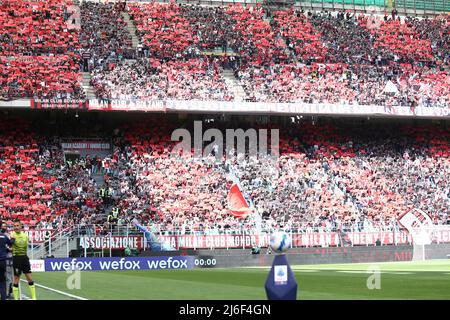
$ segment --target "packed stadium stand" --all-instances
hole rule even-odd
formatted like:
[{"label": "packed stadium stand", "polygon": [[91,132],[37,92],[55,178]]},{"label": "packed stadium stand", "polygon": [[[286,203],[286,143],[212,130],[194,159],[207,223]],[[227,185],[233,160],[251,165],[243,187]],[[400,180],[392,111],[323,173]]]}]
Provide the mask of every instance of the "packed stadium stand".
[{"label": "packed stadium stand", "polygon": [[[396,219],[410,209],[417,208],[428,212],[436,224],[449,224],[450,187],[448,177],[450,173],[449,129],[428,123],[413,125],[387,121],[384,125],[367,121],[358,125],[351,121],[323,121],[313,124],[309,121],[284,125],[280,136],[280,157],[276,160],[269,157],[247,158],[242,154],[228,157],[226,161],[218,163],[212,154],[200,159],[193,158],[191,153],[173,156],[172,150],[175,145],[169,136],[176,127],[190,127],[189,122],[168,121],[162,116],[141,117],[102,125],[89,118],[81,122],[71,117],[57,125],[47,119],[5,116],[2,120],[0,175],[2,189],[0,199],[3,220],[11,221],[17,217],[31,225],[52,221],[57,229],[82,224],[101,224],[106,230],[110,224],[105,218],[113,206],[120,209],[120,224],[126,224],[136,218],[146,223],[151,221],[162,230],[209,230],[214,233],[226,229],[253,228],[251,217],[242,220],[230,214],[227,202],[227,194],[234,180],[229,177],[234,174],[264,221],[264,227],[328,231],[355,228],[362,231],[397,228]],[[101,159],[91,154],[84,154],[71,161],[60,143],[73,136],[94,138],[111,142],[110,155]],[[105,186],[112,189],[110,200],[106,202],[99,191]],[[225,122],[220,125],[226,128],[235,124]]]},{"label": "packed stadium stand", "polygon": [[1,86],[0,97],[7,100],[28,97],[50,98],[55,97],[70,99],[84,98],[84,93],[80,86],[79,57],[76,52],[79,48],[77,28],[70,26],[66,20],[66,10],[70,2],[57,0],[45,1],[23,1],[19,2],[6,0],[0,2],[0,69],[0,80]]},{"label": "packed stadium stand", "polygon": [[[96,112],[40,110],[29,114],[9,110],[0,115],[0,216],[9,223],[18,218],[28,225],[43,228],[50,223],[59,230],[77,225],[98,224],[107,229],[113,224],[129,224],[135,218],[144,223],[152,222],[161,230],[208,230],[215,233],[225,229],[253,228],[252,216],[242,220],[230,214],[227,201],[228,192],[236,178],[263,220],[263,227],[297,230],[365,230],[398,228],[397,219],[413,207],[426,211],[436,224],[450,224],[450,133],[447,122],[450,105],[449,15],[428,17],[401,16],[392,11],[376,15],[340,10],[311,10],[299,6],[270,9],[263,5],[225,4],[210,6],[172,2],[110,2],[59,0],[14,1],[0,0],[0,106],[17,100],[28,101],[54,101],[62,106],[71,101],[106,104],[116,101],[139,103],[158,101],[165,105],[173,101],[202,102],[211,106],[242,101],[243,117],[230,119],[221,114],[205,126],[225,128],[252,127],[254,118],[244,112],[252,106],[252,113],[262,106],[279,104],[351,106],[364,112],[366,106],[401,107],[414,115],[414,108],[441,109],[436,121],[368,120],[367,116],[339,121],[334,118],[318,119],[313,115],[288,117],[265,115],[268,123],[257,127],[280,129],[280,157],[275,160],[269,157],[250,158],[241,154],[217,164],[212,154],[202,159],[193,159],[191,153],[174,158],[171,134],[177,127],[192,130],[192,120],[205,120],[207,113],[217,113],[213,107],[195,116],[183,114],[121,115],[102,118]],[[109,144],[103,153],[68,154],[62,143],[72,140],[94,139]],[[119,208],[120,220],[111,223],[107,217],[112,208]]]},{"label": "packed stadium stand", "polygon": [[[108,3],[85,1],[79,6],[79,19],[71,8],[75,5],[69,0],[19,2],[3,0],[1,4],[0,17],[2,21],[0,62],[1,78],[1,99],[6,100],[28,98],[81,100],[86,99],[86,87],[91,86],[99,100],[129,99],[148,100],[156,99],[177,100],[234,101],[237,95],[225,79],[224,71],[230,70],[236,84],[244,89],[244,100],[256,102],[330,103],[335,104],[401,106],[430,106],[448,108],[450,76],[448,70],[448,17],[444,15],[424,18],[399,16],[395,14],[373,15],[344,12],[309,11],[289,8],[270,10],[259,4],[255,6],[232,4],[217,6],[150,2],[118,2]],[[80,72],[89,72],[84,83]]]}]

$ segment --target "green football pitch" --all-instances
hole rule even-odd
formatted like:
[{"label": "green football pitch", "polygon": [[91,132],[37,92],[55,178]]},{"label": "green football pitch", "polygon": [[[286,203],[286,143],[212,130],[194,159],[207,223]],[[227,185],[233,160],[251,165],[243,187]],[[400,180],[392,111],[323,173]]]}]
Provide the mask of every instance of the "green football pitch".
[{"label": "green football pitch", "polygon": [[[34,281],[38,286],[37,291],[38,299],[46,300],[79,299],[77,298],[108,300],[115,299],[196,300],[266,300],[264,285],[268,275],[269,268],[240,268],[218,269],[165,270],[125,271],[95,271],[79,272],[79,279],[69,278],[75,274],[60,272],[34,273]],[[298,285],[298,299],[450,299],[450,260],[435,260],[431,261],[384,263],[317,265],[292,266]],[[25,296],[29,293],[25,282],[21,284]],[[380,288],[368,289],[368,282]]]}]

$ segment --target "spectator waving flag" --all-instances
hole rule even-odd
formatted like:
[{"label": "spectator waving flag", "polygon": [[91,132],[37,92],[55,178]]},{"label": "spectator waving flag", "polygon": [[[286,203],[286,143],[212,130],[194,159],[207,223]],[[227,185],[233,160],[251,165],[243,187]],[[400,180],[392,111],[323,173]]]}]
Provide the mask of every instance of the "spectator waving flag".
[{"label": "spectator waving flag", "polygon": [[251,210],[249,206],[237,184],[233,184],[230,190],[227,198],[228,206],[229,211],[236,217],[241,218],[245,218],[250,214]]}]

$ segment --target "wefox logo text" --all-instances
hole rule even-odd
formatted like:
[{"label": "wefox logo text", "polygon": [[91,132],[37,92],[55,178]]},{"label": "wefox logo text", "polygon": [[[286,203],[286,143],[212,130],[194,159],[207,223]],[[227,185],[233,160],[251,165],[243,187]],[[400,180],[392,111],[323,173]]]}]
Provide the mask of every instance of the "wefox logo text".
[{"label": "wefox logo text", "polygon": [[193,268],[193,258],[189,256],[184,257],[148,257],[126,258],[78,258],[45,259],[45,271],[83,271],[106,270],[139,270],[162,269],[188,269]]}]

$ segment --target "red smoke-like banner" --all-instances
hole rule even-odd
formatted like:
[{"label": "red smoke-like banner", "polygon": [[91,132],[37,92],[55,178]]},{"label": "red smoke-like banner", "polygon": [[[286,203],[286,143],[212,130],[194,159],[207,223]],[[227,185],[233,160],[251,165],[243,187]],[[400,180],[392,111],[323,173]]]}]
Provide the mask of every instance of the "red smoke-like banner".
[{"label": "red smoke-like banner", "polygon": [[230,190],[227,198],[228,204],[228,208],[232,214],[236,217],[241,218],[245,218],[250,214],[251,210],[245,199],[242,194],[242,193],[237,184],[233,184]]}]

